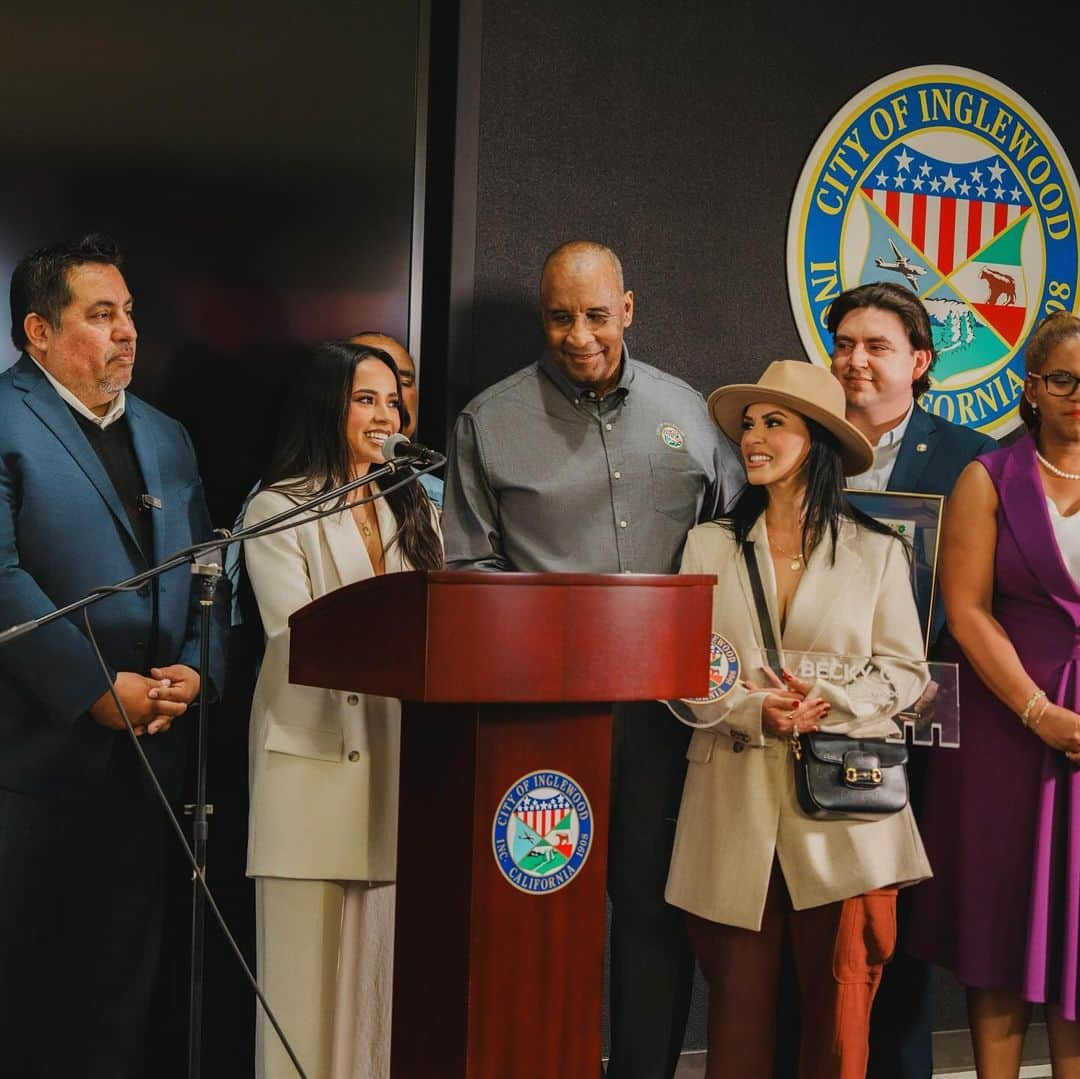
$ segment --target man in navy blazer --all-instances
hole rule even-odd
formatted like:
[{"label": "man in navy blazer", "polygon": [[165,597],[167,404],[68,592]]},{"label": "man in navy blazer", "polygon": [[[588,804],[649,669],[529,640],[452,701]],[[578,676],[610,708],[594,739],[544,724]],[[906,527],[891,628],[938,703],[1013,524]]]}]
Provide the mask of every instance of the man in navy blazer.
[{"label": "man in navy blazer", "polygon": [[[5,1075],[120,1079],[142,1075],[140,1057],[162,933],[162,855],[167,836],[161,806],[153,799],[79,615],[60,620],[0,648],[0,1055]],[[22,357],[0,376],[0,628],[34,619],[99,587],[130,577],[183,547],[210,537],[210,526],[192,444],[182,425],[124,391],[132,375],[137,337],[118,249],[102,236],[44,248],[21,259],[11,281],[12,338]],[[169,729],[196,699],[201,675],[220,687],[226,596],[217,602],[212,671],[199,672],[198,601],[187,566],[167,573],[157,584],[110,596],[88,609],[111,682],[167,792],[176,797],[185,764],[182,731]]]},{"label": "man in navy blazer", "polygon": [[[846,291],[832,301],[826,326],[833,337],[832,370],[845,389],[847,419],[864,433],[876,450],[872,469],[847,481],[851,488],[949,495],[962,470],[972,459],[997,447],[993,438],[923,411],[916,401],[930,386],[930,372],[936,357],[930,320],[925,307],[908,287],[892,283],[871,283]],[[896,954],[885,970],[872,1012],[869,1079],[929,1079],[932,1074],[929,965],[907,955],[902,945],[908,895],[902,891],[899,908],[900,932]],[[925,753],[914,750],[909,765],[912,807],[919,814]],[[940,592],[931,617],[931,659],[946,626]]]}]

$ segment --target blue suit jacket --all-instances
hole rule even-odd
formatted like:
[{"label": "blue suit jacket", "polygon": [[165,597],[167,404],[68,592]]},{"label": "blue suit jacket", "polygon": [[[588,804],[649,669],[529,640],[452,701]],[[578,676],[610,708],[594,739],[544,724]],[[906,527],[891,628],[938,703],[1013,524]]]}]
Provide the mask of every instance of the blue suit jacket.
[{"label": "blue suit jacket", "polygon": [[[77,599],[95,587],[115,583],[148,568],[112,482],[73,415],[34,362],[25,355],[0,377],[0,627],[27,621]],[[112,749],[128,734],[104,729],[90,719],[86,710],[107,688],[78,615],[55,622],[0,648],[0,788],[74,797],[92,792],[100,784]],[[121,669],[147,674],[150,667],[180,662],[199,668],[198,605],[188,566],[181,566],[160,578],[157,648],[151,655],[152,589],[109,596],[89,608],[94,632],[113,675]],[[146,492],[161,500],[161,509],[145,510],[153,514],[154,564],[181,548],[210,537],[210,525],[192,444],[182,425],[128,393],[125,410]],[[176,794],[182,774],[184,737],[179,723],[168,733],[143,738],[142,744],[168,791]],[[221,687],[227,595],[219,594],[212,643],[211,683]]]},{"label": "blue suit jacket", "polygon": [[[889,491],[949,495],[963,469],[976,457],[997,448],[997,442],[989,436],[950,422],[926,412],[916,404],[902,442],[897,460],[887,487]],[[931,649],[938,640],[945,626],[944,610],[939,589],[935,598],[931,629]]]}]

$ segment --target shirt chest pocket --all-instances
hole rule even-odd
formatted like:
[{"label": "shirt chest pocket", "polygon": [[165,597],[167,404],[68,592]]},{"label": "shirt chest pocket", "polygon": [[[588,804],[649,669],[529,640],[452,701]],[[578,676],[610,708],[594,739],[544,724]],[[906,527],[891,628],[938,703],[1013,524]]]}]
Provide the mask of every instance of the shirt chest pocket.
[{"label": "shirt chest pocket", "polygon": [[650,454],[649,459],[654,506],[657,511],[686,525],[687,531],[696,522],[699,500],[705,484],[705,474],[694,459],[686,453],[673,453],[666,454]]}]

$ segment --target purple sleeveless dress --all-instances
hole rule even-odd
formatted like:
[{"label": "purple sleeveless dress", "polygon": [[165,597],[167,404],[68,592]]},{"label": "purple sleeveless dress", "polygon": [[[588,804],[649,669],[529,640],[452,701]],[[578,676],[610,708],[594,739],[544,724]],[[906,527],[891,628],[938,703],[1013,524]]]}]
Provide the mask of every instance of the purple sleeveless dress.
[{"label": "purple sleeveless dress", "polygon": [[[960,669],[961,747],[930,753],[921,829],[935,877],[915,889],[907,946],[913,954],[952,970],[964,986],[1015,991],[1028,1001],[1057,1003],[1066,1019],[1077,1020],[1080,959],[1080,771],[1031,732],[984,685],[958,650]],[[1028,674],[1058,704],[1080,712],[1080,589],[1066,568],[1053,535],[1031,435],[981,458],[999,495],[993,613],[1009,635]]]}]

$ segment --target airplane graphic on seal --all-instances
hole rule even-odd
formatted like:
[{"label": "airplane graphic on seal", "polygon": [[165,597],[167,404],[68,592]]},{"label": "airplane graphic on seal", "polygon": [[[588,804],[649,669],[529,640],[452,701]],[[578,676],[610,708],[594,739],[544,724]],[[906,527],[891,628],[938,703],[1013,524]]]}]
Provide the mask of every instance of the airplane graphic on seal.
[{"label": "airplane graphic on seal", "polygon": [[906,256],[902,255],[893,240],[889,238],[889,243],[896,261],[888,262],[880,257],[875,257],[875,265],[879,268],[899,273],[906,279],[916,293],[918,292],[918,277],[922,276],[927,272],[925,267],[911,262]]}]

